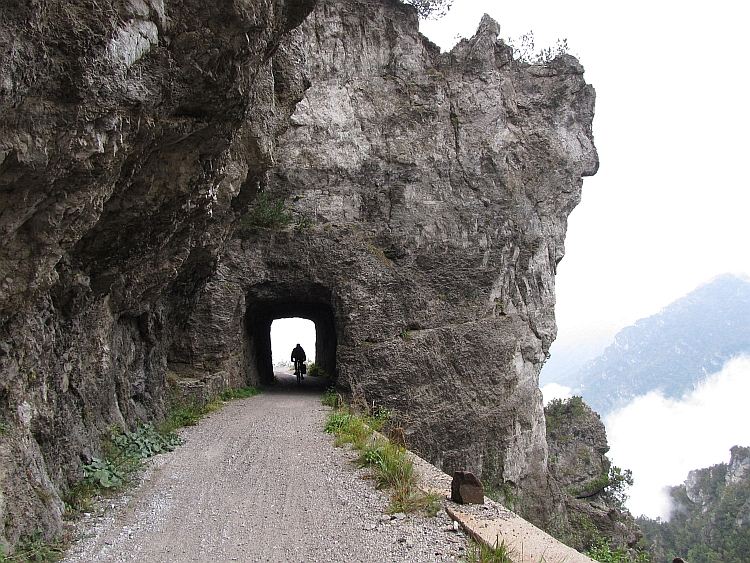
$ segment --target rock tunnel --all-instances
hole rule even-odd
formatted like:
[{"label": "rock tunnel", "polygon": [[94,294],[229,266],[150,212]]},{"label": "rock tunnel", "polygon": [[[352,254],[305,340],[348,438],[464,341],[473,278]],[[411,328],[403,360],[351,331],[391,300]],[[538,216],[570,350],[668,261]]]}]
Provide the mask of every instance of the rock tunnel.
[{"label": "rock tunnel", "polygon": [[257,374],[258,381],[264,385],[273,384],[274,378],[271,351],[271,324],[278,319],[297,317],[312,321],[315,325],[315,334],[316,338],[315,353],[316,363],[327,373],[336,378],[336,359],[337,339],[334,315],[329,301],[320,295],[317,301],[313,295],[306,298],[298,299],[270,298],[249,300],[245,321],[246,335],[247,340],[245,362],[246,372]]}]

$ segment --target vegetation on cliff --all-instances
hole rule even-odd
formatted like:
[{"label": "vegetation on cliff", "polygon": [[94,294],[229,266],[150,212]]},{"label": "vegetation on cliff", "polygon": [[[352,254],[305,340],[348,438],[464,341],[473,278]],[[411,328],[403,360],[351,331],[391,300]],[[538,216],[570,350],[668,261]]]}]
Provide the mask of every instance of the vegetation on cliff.
[{"label": "vegetation on cliff", "polygon": [[642,517],[637,520],[644,534],[656,562],[668,562],[679,556],[693,563],[739,563],[747,561],[750,550],[750,454],[750,448],[734,446],[731,450],[731,458],[729,464],[722,463],[711,467],[690,472],[686,481],[681,485],[670,488],[670,495],[673,502],[673,511],[669,521],[653,520]]},{"label": "vegetation on cliff", "polygon": [[441,17],[447,13],[453,3],[453,0],[405,0],[405,3],[411,5],[416,8],[421,18],[437,18]]},{"label": "vegetation on cliff", "polygon": [[545,527],[552,535],[601,562],[642,561],[649,560],[640,543],[642,534],[624,504],[627,499],[627,488],[633,484],[632,472],[614,466],[605,454],[609,450],[605,428],[598,415],[580,397],[576,396],[566,400],[556,399],[545,407],[545,415],[549,453],[548,466],[557,513],[565,515],[552,521]]}]

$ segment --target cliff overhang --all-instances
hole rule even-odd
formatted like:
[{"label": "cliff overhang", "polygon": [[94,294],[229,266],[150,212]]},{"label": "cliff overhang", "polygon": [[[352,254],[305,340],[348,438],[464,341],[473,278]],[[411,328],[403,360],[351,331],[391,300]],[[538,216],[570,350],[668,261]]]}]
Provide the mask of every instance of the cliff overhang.
[{"label": "cliff overhang", "polygon": [[[531,498],[545,494],[547,451],[538,375],[554,336],[554,273],[563,256],[567,216],[580,199],[582,178],[598,168],[592,133],[594,93],[576,59],[563,55],[542,66],[515,61],[495,22],[484,17],[475,36],[443,54],[419,34],[416,11],[395,1],[291,1],[105,0],[106,10],[90,11],[83,2],[7,3],[0,7],[3,81],[0,97],[0,229],[0,413],[7,432],[0,434],[3,534],[10,544],[38,527],[49,536],[59,531],[64,491],[81,477],[81,466],[99,451],[98,436],[114,423],[124,426],[161,418],[170,400],[169,380],[200,380],[209,394],[226,387],[271,382],[269,327],[273,319],[297,314],[317,323],[320,361],[342,392],[393,411],[412,448],[441,468],[472,470],[491,483],[517,486]],[[294,219],[282,226],[237,230],[243,219],[269,200],[281,202]]]}]

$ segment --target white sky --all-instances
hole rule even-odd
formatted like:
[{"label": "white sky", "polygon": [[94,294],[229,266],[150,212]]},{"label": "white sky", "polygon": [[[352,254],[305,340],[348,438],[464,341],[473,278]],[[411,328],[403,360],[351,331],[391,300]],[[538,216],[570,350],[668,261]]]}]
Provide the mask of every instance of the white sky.
[{"label": "white sky", "polygon": [[311,362],[315,360],[315,345],[316,341],[315,328],[315,324],[310,320],[298,318],[285,318],[272,321],[271,330],[272,361],[274,365],[282,363],[291,363],[290,357],[293,349],[298,342],[301,345],[305,352],[307,360]]},{"label": "white sky", "polygon": [[501,38],[515,38],[533,29],[537,48],[554,45],[558,38],[567,38],[571,54],[577,55],[586,69],[585,79],[597,89],[594,135],[602,166],[596,176],[585,179],[582,202],[570,217],[565,257],[558,268],[556,313],[561,341],[575,341],[578,335],[600,325],[621,327],[652,314],[709,279],[724,272],[750,273],[750,222],[746,216],[750,202],[750,181],[744,169],[750,147],[747,136],[750,128],[746,26],[750,18],[750,3],[743,0],[702,3],[644,0],[618,4],[583,0],[557,1],[506,1],[456,0],[448,15],[440,20],[422,22],[421,31],[445,50],[453,46],[457,33],[470,38],[485,11],[501,24]]}]

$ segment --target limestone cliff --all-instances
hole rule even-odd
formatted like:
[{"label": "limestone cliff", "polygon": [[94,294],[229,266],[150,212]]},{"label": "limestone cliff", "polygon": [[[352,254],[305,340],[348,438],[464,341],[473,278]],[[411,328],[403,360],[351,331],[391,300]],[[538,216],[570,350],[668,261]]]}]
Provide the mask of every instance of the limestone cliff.
[{"label": "limestone cliff", "polygon": [[98,437],[108,426],[159,417],[165,398],[165,365],[174,319],[172,313],[208,273],[237,213],[243,211],[272,160],[273,146],[304,86],[295,61],[277,45],[311,11],[315,0],[52,0],[41,2],[11,0],[0,3],[0,423],[0,546],[39,529],[46,537],[60,530],[61,493],[81,476],[81,464],[99,449]]},{"label": "limestone cliff", "polygon": [[[493,20],[484,18],[476,36],[444,54],[420,35],[415,11],[393,0],[321,1],[313,13],[315,0],[97,0],[50,0],[42,4],[10,0],[0,5],[0,323],[0,495],[1,540],[12,542],[39,527],[48,536],[60,530],[61,496],[99,447],[98,437],[108,426],[160,418],[169,399],[168,379],[210,395],[228,385],[271,382],[269,326],[274,318],[299,314],[317,322],[319,361],[353,399],[392,408],[410,446],[442,468],[474,470],[490,484],[507,486],[528,500],[527,515],[539,523],[547,484],[547,450],[538,374],[554,336],[554,273],[563,254],[567,216],[579,201],[582,177],[595,173],[598,163],[592,139],[594,93],[576,59],[564,55],[543,66],[514,61]],[[293,222],[251,228],[264,205],[280,200],[293,210]]]},{"label": "limestone cliff", "polygon": [[[322,2],[285,44],[299,52],[310,85],[291,118],[291,126],[281,138],[266,188],[267,197],[283,200],[294,214],[290,226],[245,231],[226,247],[215,274],[201,294],[180,338],[182,358],[192,358],[190,366],[174,365],[195,378],[242,371],[249,382],[271,382],[269,327],[272,319],[296,314],[317,321],[319,359],[353,400],[392,409],[410,447],[445,471],[472,470],[490,485],[509,488],[525,499],[523,514],[539,524],[546,522],[541,498],[548,495],[546,431],[537,376],[554,336],[554,271],[563,254],[567,216],[579,200],[582,177],[594,173],[598,163],[591,132],[595,91],[583,80],[583,69],[573,57],[563,55],[546,65],[531,65],[513,60],[511,48],[498,39],[499,25],[485,16],[475,36],[443,54],[418,33],[414,11],[390,1]],[[211,365],[200,375],[194,365]]]}]

